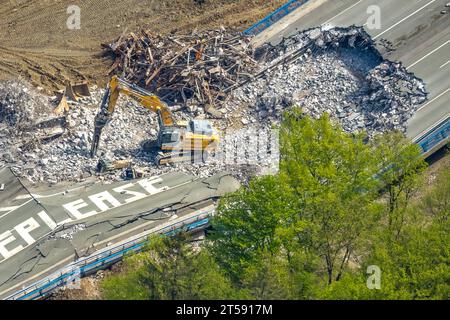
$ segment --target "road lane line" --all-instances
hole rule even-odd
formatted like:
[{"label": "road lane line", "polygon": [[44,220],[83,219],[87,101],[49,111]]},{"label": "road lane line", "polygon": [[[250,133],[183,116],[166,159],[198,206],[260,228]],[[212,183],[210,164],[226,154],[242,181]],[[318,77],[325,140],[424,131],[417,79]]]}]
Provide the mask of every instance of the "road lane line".
[{"label": "road lane line", "polygon": [[372,38],[374,39],[374,40],[394,28],[398,25],[400,24],[411,17],[425,8],[436,1],[437,0],[433,0],[428,3],[415,11],[406,17],[396,23],[379,34]]},{"label": "road lane line", "polygon": [[440,69],[443,68],[448,64],[450,64],[450,60],[448,61],[442,65],[441,64]]},{"label": "road lane line", "polygon": [[12,206],[8,207],[2,207],[0,208],[0,212],[5,212],[13,210],[18,208],[20,206]]},{"label": "road lane line", "polygon": [[419,108],[418,108],[416,112],[424,108],[433,102],[438,99],[442,96],[446,94],[446,93],[450,91],[450,88],[449,88],[443,92],[428,102],[424,105]]},{"label": "road lane line", "polygon": [[[437,51],[443,47],[450,43],[450,40],[449,40],[442,45],[430,52],[423,57],[412,64],[405,69],[409,69],[417,64],[428,57],[429,56]],[[446,62],[449,63],[450,61]]]},{"label": "road lane line", "polygon": [[7,212],[2,215],[0,215],[0,219],[8,214],[13,210],[17,209],[20,206],[12,206],[10,207],[6,207],[0,208],[0,213],[3,212]]},{"label": "road lane line", "polygon": [[8,215],[16,210],[17,210],[30,202],[34,200],[35,199],[31,199],[18,206],[13,207],[11,210],[1,216],[0,217],[1,218],[2,218]]},{"label": "road lane line", "polygon": [[322,23],[322,27],[323,26],[327,24],[331,21],[340,16],[349,10],[350,10],[357,5],[363,1],[364,0],[359,0],[358,2],[352,5],[346,9],[342,11],[338,14],[326,21],[327,22]]},{"label": "road lane line", "polygon": [[97,183],[93,183],[95,184],[84,185],[76,187],[66,190],[51,194],[46,195],[42,195],[33,193],[30,195],[36,199],[38,199],[49,198],[55,196],[59,196],[57,195],[63,196],[74,191],[85,188],[86,189],[90,187],[95,185]]}]

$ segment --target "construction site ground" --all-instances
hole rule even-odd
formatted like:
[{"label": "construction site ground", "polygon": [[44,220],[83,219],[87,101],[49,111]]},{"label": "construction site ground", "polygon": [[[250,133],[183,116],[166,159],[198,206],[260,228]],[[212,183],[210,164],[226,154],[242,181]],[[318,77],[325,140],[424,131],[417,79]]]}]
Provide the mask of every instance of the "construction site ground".
[{"label": "construction site ground", "polygon": [[[35,191],[52,190],[52,196],[64,189],[61,196],[91,199],[86,190],[67,194],[70,185],[96,183],[112,190],[118,184],[128,185],[124,171],[98,172],[98,160],[127,161],[143,180],[175,175],[187,175],[198,182],[216,177],[220,182],[224,171],[243,186],[254,176],[276,172],[279,166],[279,143],[275,128],[279,127],[283,112],[295,106],[300,106],[306,115],[317,118],[326,113],[348,133],[367,132],[369,139],[380,133],[396,130],[406,132],[408,122],[429,98],[428,82],[387,53],[393,44],[385,39],[378,40],[360,26],[303,28],[275,43],[255,46],[255,40],[239,33],[288,1],[286,0],[163,0],[89,1],[47,0],[8,0],[0,9],[0,167],[9,179]],[[205,161],[159,165],[157,159],[161,150],[143,150],[144,141],[156,141],[159,127],[157,114],[142,107],[142,101],[125,97],[118,99],[117,110],[103,133],[97,156],[92,157],[90,153],[96,115],[102,100],[107,102],[104,87],[113,74],[156,95],[167,104],[176,123],[193,119],[210,121],[220,136],[220,145]],[[61,291],[58,299],[101,298],[97,283],[108,273],[120,270],[120,264],[109,271],[102,271],[83,280],[83,291]],[[23,215],[18,214],[22,203],[11,205],[7,196],[0,202],[0,235],[13,230]],[[78,224],[66,228],[79,243],[88,231],[98,235],[96,226]],[[75,5],[81,9],[81,23],[79,31],[67,27],[68,8]],[[71,98],[71,85],[57,95],[57,91],[79,80],[86,80],[89,89],[87,94]],[[448,155],[429,169],[429,185],[433,184],[435,173],[441,165],[448,169]],[[16,256],[0,267],[0,274],[21,265],[21,256]],[[50,237],[35,236],[45,243],[60,232],[50,223]],[[60,248],[75,248],[75,258],[86,256],[77,246],[65,243]],[[98,218],[102,225],[108,225],[107,207]],[[35,258],[40,256],[40,242],[33,242],[33,253]],[[199,186],[193,184],[188,191],[198,195]],[[163,194],[174,202],[176,197],[165,189]],[[140,215],[149,205],[145,203],[138,210]],[[224,194],[219,192],[210,197],[215,199]],[[29,273],[41,271],[34,265]],[[65,205],[56,213],[67,212]],[[211,190],[210,182],[201,186]],[[151,203],[163,210],[163,205]]]},{"label": "construction site ground", "polygon": [[[243,30],[258,21],[269,13],[287,2],[286,0],[207,0],[201,5],[192,0],[177,0],[173,1],[159,0],[146,1],[144,6],[141,0],[111,1],[107,0],[85,1],[59,0],[55,1],[27,0],[10,0],[4,2],[0,8],[0,79],[21,77],[50,94],[55,90],[61,89],[66,80],[88,80],[91,84],[105,85],[108,78],[106,74],[111,64],[111,60],[102,54],[101,44],[111,42],[126,30],[130,32],[138,30],[142,27],[151,25],[152,30],[163,34],[172,32],[216,28],[222,25],[228,28],[233,27]],[[66,23],[69,16],[66,9],[71,5],[80,6],[81,24],[79,30],[70,30]]]}]

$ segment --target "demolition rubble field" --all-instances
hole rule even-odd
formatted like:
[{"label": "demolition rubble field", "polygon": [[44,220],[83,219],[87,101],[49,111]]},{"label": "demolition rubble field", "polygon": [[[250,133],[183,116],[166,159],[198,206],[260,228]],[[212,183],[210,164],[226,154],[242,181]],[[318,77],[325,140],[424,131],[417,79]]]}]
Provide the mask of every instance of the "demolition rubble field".
[{"label": "demolition rubble field", "polygon": [[[105,52],[115,57],[109,71],[126,78],[156,93],[170,104],[177,119],[205,118],[212,120],[221,133],[234,134],[226,143],[244,147],[246,156],[254,153],[254,146],[246,141],[244,129],[267,130],[280,122],[282,111],[296,105],[301,106],[306,113],[316,118],[326,111],[349,132],[366,130],[369,137],[381,132],[396,130],[405,131],[406,122],[413,116],[418,106],[428,98],[423,82],[407,71],[401,64],[385,60],[377,50],[375,44],[363,28],[351,27],[322,30],[317,28],[301,32],[275,46],[267,45],[254,49],[248,38],[224,28],[181,36],[159,36],[150,32],[144,32],[122,36],[105,47]],[[94,121],[104,89],[91,86],[91,96],[70,103],[67,115],[58,118],[51,114],[57,102],[56,97],[47,97],[26,83],[19,81],[0,82],[0,166],[10,165],[15,173],[31,182],[52,184],[62,181],[81,181],[97,175],[95,169],[98,160],[89,157]],[[156,166],[153,161],[155,154],[143,152],[140,147],[143,140],[156,138],[158,127],[156,115],[126,97],[121,97],[112,120],[103,132],[99,153],[112,160],[129,159],[146,174],[153,175],[177,170],[205,177],[226,169],[242,181],[247,181],[250,176],[262,172],[274,159],[261,157],[257,165],[227,163],[217,158],[205,163]],[[98,177],[107,180],[121,180],[120,171]]]}]

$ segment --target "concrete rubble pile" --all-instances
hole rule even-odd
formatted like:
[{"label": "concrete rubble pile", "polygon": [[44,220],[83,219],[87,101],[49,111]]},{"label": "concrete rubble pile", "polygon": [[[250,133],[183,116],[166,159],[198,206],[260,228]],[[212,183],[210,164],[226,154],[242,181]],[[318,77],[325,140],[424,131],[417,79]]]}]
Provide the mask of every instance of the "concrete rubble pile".
[{"label": "concrete rubble pile", "polygon": [[[2,116],[0,120],[0,144],[1,148],[0,161],[0,167],[6,165],[11,166],[15,173],[22,177],[26,177],[31,183],[39,183],[46,182],[52,184],[61,181],[78,181],[95,174],[96,160],[89,157],[89,151],[95,115],[104,90],[96,90],[91,97],[81,99],[79,103],[71,103],[71,108],[68,114],[64,117],[66,129],[64,133],[56,139],[48,141],[36,139],[36,129],[34,125],[39,117],[56,118],[52,113],[53,106],[51,99],[46,98],[39,93],[30,90],[20,82],[0,83],[0,91],[7,91],[7,95],[0,93],[0,112]],[[101,151],[113,153],[117,157],[125,157],[129,156],[139,149],[139,135],[153,136],[157,134],[150,129],[155,127],[156,121],[147,111],[137,106],[129,106],[135,102],[125,100],[119,106],[119,110],[110,126],[105,131],[105,148]],[[30,145],[29,141],[36,142]],[[26,144],[28,148],[22,148]]]},{"label": "concrete rubble pile", "polygon": [[[0,123],[0,167],[10,166],[16,174],[34,184],[46,183],[51,185],[64,181],[79,182],[98,175],[99,179],[107,181],[123,180],[123,171],[114,171],[99,176],[96,169],[98,158],[90,158],[90,150],[95,117],[105,89],[91,88],[92,95],[81,99],[77,102],[70,102],[70,109],[64,117],[66,129],[63,135],[49,141],[37,141],[35,124],[38,118],[54,118],[52,111],[57,102],[56,97],[46,98],[38,92],[30,90],[20,82],[0,82],[0,88],[9,94],[2,94],[1,107],[2,117]],[[147,110],[133,100],[124,96],[119,99],[112,121],[106,126],[102,135],[102,141],[98,154],[102,157],[113,160],[131,160],[134,167],[142,169],[146,176],[158,175],[176,170],[202,177],[208,177],[227,169],[221,158],[211,158],[208,163],[182,163],[176,165],[156,166],[154,162],[156,154],[144,152],[141,147],[142,143],[147,140],[156,140],[158,127],[156,114]],[[187,110],[183,112],[174,112],[176,120],[186,120],[192,117]],[[234,174],[244,180],[248,177],[244,167],[244,174],[237,170]],[[25,149],[21,147],[26,142],[29,147]],[[39,108],[40,112],[31,112]],[[29,141],[36,142],[30,145]]]},{"label": "concrete rubble pile", "polygon": [[33,89],[22,81],[10,81],[5,81],[0,84],[0,127],[4,130],[8,130],[9,134],[19,135],[22,134],[23,130],[31,126],[39,121],[40,115],[49,111],[47,101],[47,99],[36,93],[34,89]]},{"label": "concrete rubble pile", "polygon": [[266,45],[255,52],[259,59],[266,62],[256,80],[246,84],[234,91],[228,111],[240,108],[242,103],[248,105],[248,111],[243,118],[243,123],[267,121],[277,122],[280,118],[283,110],[294,105],[300,105],[308,115],[319,117],[323,112],[327,112],[334,118],[339,119],[344,129],[349,132],[366,130],[370,136],[378,132],[393,130],[405,131],[407,122],[414,114],[419,105],[425,101],[427,96],[423,82],[405,69],[401,64],[383,59],[369,35],[360,27],[325,29],[315,28],[302,32],[284,40],[276,46]]}]

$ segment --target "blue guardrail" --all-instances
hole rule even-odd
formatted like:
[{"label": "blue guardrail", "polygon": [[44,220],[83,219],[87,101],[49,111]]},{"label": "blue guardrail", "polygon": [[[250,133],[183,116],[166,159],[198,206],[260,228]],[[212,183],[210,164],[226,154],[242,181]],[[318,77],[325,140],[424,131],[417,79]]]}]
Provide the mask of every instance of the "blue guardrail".
[{"label": "blue guardrail", "polygon": [[[70,279],[76,275],[86,275],[89,271],[114,260],[118,260],[127,253],[140,251],[147,242],[143,241],[144,242],[137,243],[131,246],[118,251],[114,253],[103,253],[98,255],[103,257],[79,267],[79,273],[73,270],[65,273],[61,272],[60,276],[48,281],[42,280],[35,284],[28,287],[31,287],[35,286],[37,288],[15,299],[20,300],[39,299],[57,287],[65,285]],[[162,233],[167,236],[172,236],[181,231],[182,230],[188,232],[209,225],[209,218],[204,218],[186,225],[180,228],[165,232]],[[22,292],[26,292],[28,290],[25,288],[11,295],[8,299],[18,295]]]},{"label": "blue guardrail", "polygon": [[249,35],[256,35],[269,27],[284,17],[304,4],[310,0],[292,0],[287,3],[251,27],[244,31],[244,34]]},{"label": "blue guardrail", "polygon": [[435,128],[422,137],[415,142],[422,148],[423,153],[426,153],[445,140],[450,136],[450,117],[449,117]]}]

